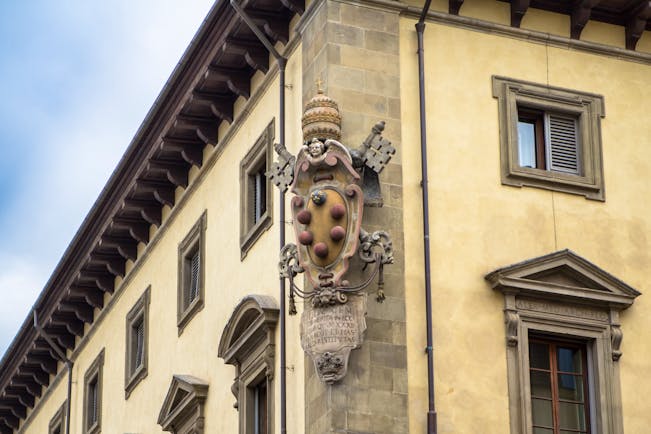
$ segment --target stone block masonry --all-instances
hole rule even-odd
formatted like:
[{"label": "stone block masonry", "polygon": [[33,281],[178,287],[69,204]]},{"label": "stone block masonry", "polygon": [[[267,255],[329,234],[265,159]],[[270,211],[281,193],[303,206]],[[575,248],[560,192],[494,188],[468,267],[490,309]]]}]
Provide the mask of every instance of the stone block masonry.
[{"label": "stone block masonry", "polygon": [[[365,207],[362,227],[369,231],[383,229],[390,233],[394,242],[395,264],[385,267],[385,291],[387,298],[383,304],[376,304],[373,283],[369,287],[366,336],[362,347],[351,352],[348,373],[342,381],[331,385],[321,384],[309,357],[305,364],[306,434],[355,433],[399,434],[409,432],[408,411],[405,307],[403,218],[401,148],[400,89],[398,12],[356,4],[327,0],[317,0],[313,15],[302,30],[303,86],[303,104],[316,94],[316,80],[321,79],[324,92],[338,102],[342,118],[342,143],[350,147],[358,147],[370,132],[371,127],[381,120],[387,121],[383,135],[397,148],[397,153],[380,177],[385,206],[377,208]],[[349,273],[350,280],[362,281],[361,267],[351,266]]]}]

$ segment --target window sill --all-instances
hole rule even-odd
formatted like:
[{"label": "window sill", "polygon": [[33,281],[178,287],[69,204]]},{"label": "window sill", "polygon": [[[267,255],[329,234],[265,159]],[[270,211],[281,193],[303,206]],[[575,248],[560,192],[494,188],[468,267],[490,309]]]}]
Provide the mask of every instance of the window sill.
[{"label": "window sill", "polygon": [[94,424],[89,428],[84,431],[84,434],[99,434],[101,431],[101,427],[99,422],[97,422]]},{"label": "window sill", "polygon": [[245,258],[248,252],[255,243],[265,231],[269,229],[272,225],[272,220],[271,216],[269,212],[265,212],[258,222],[243,236],[240,243],[241,253],[241,261]]},{"label": "window sill", "polygon": [[184,312],[179,312],[179,317],[177,322],[178,332],[178,336],[180,336],[187,325],[194,316],[203,309],[204,305],[203,298],[199,297],[192,302]]},{"label": "window sill", "polygon": [[146,378],[148,374],[147,367],[144,363],[130,376],[125,385],[125,400],[127,400],[132,392],[140,382]]},{"label": "window sill", "polygon": [[587,199],[601,201],[605,201],[604,187],[600,187],[600,183],[587,177],[546,170],[518,166],[503,171],[502,176],[502,184],[511,186],[522,187],[531,187],[538,188],[583,196]]}]

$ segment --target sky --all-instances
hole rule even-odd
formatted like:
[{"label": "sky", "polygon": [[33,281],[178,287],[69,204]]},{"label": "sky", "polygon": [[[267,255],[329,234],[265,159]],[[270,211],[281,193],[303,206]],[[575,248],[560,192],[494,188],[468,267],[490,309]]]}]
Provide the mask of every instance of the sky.
[{"label": "sky", "polygon": [[0,357],[4,354],[73,237],[181,56],[215,0],[42,0],[16,1],[0,0],[0,197]]}]

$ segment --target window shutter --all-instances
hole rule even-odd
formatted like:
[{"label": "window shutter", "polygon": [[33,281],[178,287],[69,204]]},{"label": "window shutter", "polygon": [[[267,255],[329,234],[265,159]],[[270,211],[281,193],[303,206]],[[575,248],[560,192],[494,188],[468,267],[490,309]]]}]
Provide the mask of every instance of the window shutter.
[{"label": "window shutter", "polygon": [[550,170],[575,174],[580,174],[579,159],[579,144],[576,118],[554,114],[546,114],[545,118],[547,137],[547,159]]},{"label": "window shutter", "polygon": [[144,350],[144,319],[141,319],[137,324],[135,328],[135,336],[136,342],[134,366],[134,370],[141,366],[143,362]]},{"label": "window shutter", "polygon": [[88,418],[87,422],[88,428],[92,427],[95,422],[97,422],[98,410],[98,388],[97,379],[95,379],[89,386]]},{"label": "window shutter", "polygon": [[189,293],[189,300],[188,305],[194,300],[196,299],[199,294],[199,288],[200,266],[200,250],[196,250],[198,251],[192,256],[191,263],[191,275]]},{"label": "window shutter", "polygon": [[257,223],[260,219],[265,211],[265,180],[264,169],[260,169],[255,175],[254,194],[254,223]]}]

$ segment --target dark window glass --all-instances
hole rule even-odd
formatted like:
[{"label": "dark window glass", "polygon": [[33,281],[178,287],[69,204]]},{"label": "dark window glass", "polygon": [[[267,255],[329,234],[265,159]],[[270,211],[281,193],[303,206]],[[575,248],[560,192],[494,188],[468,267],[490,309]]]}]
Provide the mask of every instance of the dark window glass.
[{"label": "dark window glass", "polygon": [[529,361],[532,419],[534,433],[547,434],[563,434],[568,433],[589,434],[589,417],[587,393],[586,345],[554,341],[545,339],[531,338],[529,345]]},{"label": "dark window glass", "polygon": [[249,181],[251,190],[250,194],[253,204],[251,216],[252,220],[252,224],[256,224],[262,217],[266,211],[266,187],[267,189],[266,180],[266,166],[263,164],[251,173]]},{"label": "dark window glass", "polygon": [[98,420],[98,380],[96,376],[88,385],[88,399],[87,406],[88,404],[87,417],[87,428],[92,427]]},{"label": "dark window glass", "polygon": [[190,260],[190,286],[188,292],[188,299],[187,306],[199,296],[200,265],[200,250],[198,249],[192,256]]},{"label": "dark window glass", "polygon": [[267,393],[266,382],[264,381],[254,387],[254,434],[267,434],[268,421],[267,408]]},{"label": "dark window glass", "polygon": [[133,351],[132,372],[136,372],[134,371],[143,364],[144,356],[144,318],[140,317],[132,326],[132,331],[133,335],[132,339]]}]

